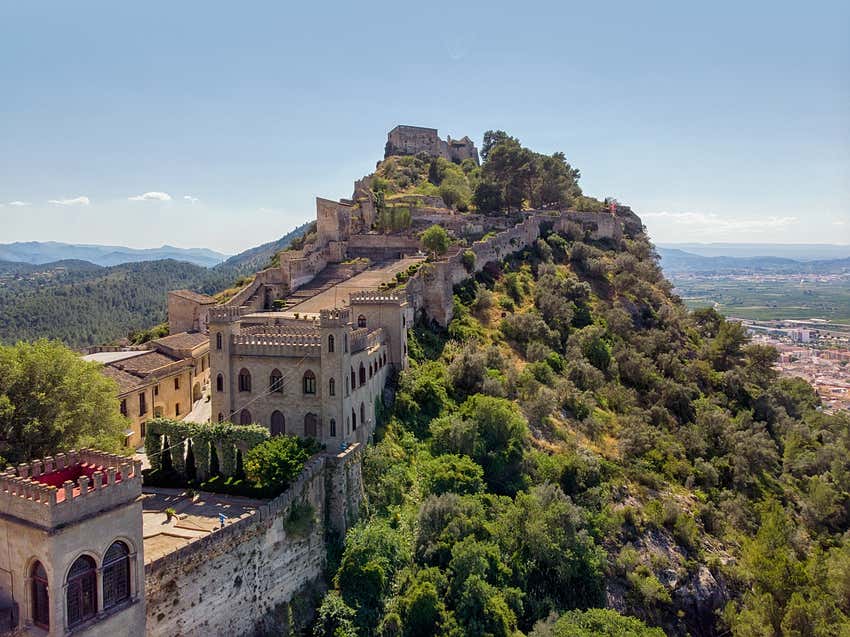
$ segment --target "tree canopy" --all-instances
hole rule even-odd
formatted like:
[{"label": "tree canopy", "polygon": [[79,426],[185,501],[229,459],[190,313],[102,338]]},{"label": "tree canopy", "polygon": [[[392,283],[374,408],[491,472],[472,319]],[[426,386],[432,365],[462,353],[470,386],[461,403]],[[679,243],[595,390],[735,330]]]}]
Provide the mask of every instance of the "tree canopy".
[{"label": "tree canopy", "polygon": [[84,361],[75,353],[57,341],[42,339],[31,343],[21,342],[12,346],[0,346],[0,454],[7,462],[15,463],[41,457],[77,447],[92,446],[111,451],[119,450],[128,421],[119,414],[117,385],[101,373],[99,364]]}]

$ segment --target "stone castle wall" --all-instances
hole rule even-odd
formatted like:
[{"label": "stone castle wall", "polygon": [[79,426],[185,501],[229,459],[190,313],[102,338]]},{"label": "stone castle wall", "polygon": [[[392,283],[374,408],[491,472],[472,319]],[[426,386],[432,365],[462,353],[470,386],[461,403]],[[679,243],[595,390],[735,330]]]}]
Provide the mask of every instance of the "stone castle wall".
[{"label": "stone castle wall", "polygon": [[410,302],[415,311],[423,311],[427,317],[443,326],[447,326],[453,315],[453,287],[482,270],[488,263],[501,261],[504,257],[532,245],[541,236],[541,227],[545,224],[551,224],[556,231],[564,231],[569,223],[576,223],[583,227],[590,238],[595,240],[608,239],[619,241],[623,235],[623,221],[608,212],[592,213],[569,211],[559,212],[539,211],[533,213],[515,226],[486,239],[474,242],[469,248],[475,255],[475,262],[471,272],[463,265],[463,250],[458,251],[443,260],[423,265],[409,281],[406,288]]},{"label": "stone castle wall", "polygon": [[[319,588],[326,563],[325,530],[342,535],[356,519],[363,495],[360,467],[361,446],[355,445],[337,456],[319,455],[309,461],[299,477],[286,492],[257,509],[255,515],[235,522],[146,565],[147,637],[219,635],[287,634],[292,610],[312,608],[311,592]],[[305,516],[313,518],[311,524],[303,524]]]}]

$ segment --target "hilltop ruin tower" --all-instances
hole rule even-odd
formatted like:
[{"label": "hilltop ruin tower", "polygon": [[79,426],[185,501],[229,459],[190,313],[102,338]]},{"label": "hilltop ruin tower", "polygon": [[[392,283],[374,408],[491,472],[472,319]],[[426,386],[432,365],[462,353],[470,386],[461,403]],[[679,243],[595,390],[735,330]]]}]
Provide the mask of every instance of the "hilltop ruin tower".
[{"label": "hilltop ruin tower", "polygon": [[416,126],[398,125],[388,133],[388,138],[385,148],[385,159],[390,156],[407,155],[415,155],[419,153],[424,153],[433,157],[440,157],[459,164],[466,159],[472,159],[479,165],[479,158],[477,149],[471,139],[465,136],[459,140],[453,140],[449,135],[445,141],[439,138],[437,129]]}]

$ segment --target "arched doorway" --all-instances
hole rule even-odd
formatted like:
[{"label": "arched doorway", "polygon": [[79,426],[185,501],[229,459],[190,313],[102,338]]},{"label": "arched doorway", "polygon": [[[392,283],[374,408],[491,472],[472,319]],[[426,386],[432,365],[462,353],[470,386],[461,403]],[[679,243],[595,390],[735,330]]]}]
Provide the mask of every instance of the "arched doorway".
[{"label": "arched doorway", "polygon": [[318,418],[316,414],[312,413],[308,413],[304,419],[304,433],[305,437],[318,438]]},{"label": "arched doorway", "polygon": [[196,382],[193,386],[192,391],[192,398],[193,402],[200,400],[202,396],[200,384]]},{"label": "arched doorway", "polygon": [[280,411],[276,410],[271,415],[270,426],[271,436],[277,436],[285,434],[285,417]]}]

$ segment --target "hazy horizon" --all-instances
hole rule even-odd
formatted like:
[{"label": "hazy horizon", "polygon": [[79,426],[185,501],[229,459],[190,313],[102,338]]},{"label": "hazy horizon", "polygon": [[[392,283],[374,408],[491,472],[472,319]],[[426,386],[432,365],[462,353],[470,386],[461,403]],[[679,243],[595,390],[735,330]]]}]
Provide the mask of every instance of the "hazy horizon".
[{"label": "hazy horizon", "polygon": [[[550,2],[493,9],[485,3],[432,3],[425,14],[447,20],[451,28],[426,28],[422,15],[402,11],[387,1],[364,7],[259,3],[251,7],[155,2],[142,5],[94,2],[81,4],[4,3],[0,10],[0,57],[6,90],[0,108],[0,241],[53,240],[74,243],[198,246],[230,254],[279,236],[315,215],[314,198],[350,197],[354,180],[372,171],[382,155],[387,131],[400,123],[437,127],[442,137],[468,135],[479,145],[486,129],[503,129],[540,153],[562,152],[582,173],[581,186],[590,196],[615,196],[641,215],[654,241],[850,242],[850,41],[846,36],[850,5],[835,1],[779,7],[766,2],[695,5],[668,2],[651,12],[636,4],[576,6]],[[404,47],[386,47],[397,33],[404,33]]]}]

